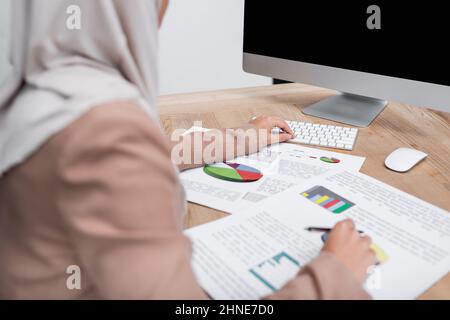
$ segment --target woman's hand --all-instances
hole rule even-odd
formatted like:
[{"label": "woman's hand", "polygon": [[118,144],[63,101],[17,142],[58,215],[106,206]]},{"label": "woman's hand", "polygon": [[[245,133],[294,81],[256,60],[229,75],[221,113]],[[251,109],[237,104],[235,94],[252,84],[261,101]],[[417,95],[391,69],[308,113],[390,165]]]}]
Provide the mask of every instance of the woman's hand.
[{"label": "woman's hand", "polygon": [[[269,134],[269,143],[272,141],[284,142],[293,138],[294,136],[294,132],[284,120],[278,117],[268,116],[262,116],[257,118],[250,121],[249,123],[256,128],[259,129],[267,130]],[[284,131],[280,133],[273,134],[271,130],[277,127]]]},{"label": "woman's hand", "polygon": [[330,233],[328,238],[322,250],[326,252],[333,253],[339,261],[345,265],[355,276],[357,280],[363,283],[367,277],[368,268],[376,263],[376,256],[374,251],[370,249],[372,241],[368,236],[361,236],[355,228],[354,223],[350,220],[346,220],[336,224],[336,225]]}]

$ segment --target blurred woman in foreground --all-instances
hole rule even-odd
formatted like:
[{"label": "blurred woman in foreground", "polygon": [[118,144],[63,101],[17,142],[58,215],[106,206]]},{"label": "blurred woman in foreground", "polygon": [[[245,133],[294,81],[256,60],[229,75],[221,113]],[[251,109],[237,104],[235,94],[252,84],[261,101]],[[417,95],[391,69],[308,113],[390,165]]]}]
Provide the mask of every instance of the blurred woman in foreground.
[{"label": "blurred woman in foreground", "polygon": [[[171,145],[159,125],[157,107],[157,31],[167,5],[166,1],[142,0],[67,1],[63,0],[3,0],[1,11],[10,10],[9,18],[1,21],[2,34],[11,35],[1,45],[10,58],[2,68],[0,102],[0,298],[33,298],[200,299],[208,298],[197,283],[191,268],[191,244],[182,232],[186,203],[176,168],[171,157]],[[346,299],[369,298],[362,288],[367,268],[374,263],[374,253],[369,249],[370,239],[359,236],[350,220],[337,225],[319,256],[307,266],[283,288],[267,298],[272,299]],[[291,138],[292,131],[281,118],[263,117],[242,126],[246,130],[264,130],[269,138],[246,142],[245,153],[274,141],[270,133],[276,125],[287,132],[279,136],[281,141]],[[81,30],[72,30],[66,26],[66,8],[73,4],[81,8]],[[67,286],[67,268],[74,265],[81,269],[81,288],[71,291]],[[239,137],[224,132],[224,145],[235,144]],[[202,162],[222,161],[226,156],[218,153]],[[181,163],[180,168],[194,167],[188,163]]]}]

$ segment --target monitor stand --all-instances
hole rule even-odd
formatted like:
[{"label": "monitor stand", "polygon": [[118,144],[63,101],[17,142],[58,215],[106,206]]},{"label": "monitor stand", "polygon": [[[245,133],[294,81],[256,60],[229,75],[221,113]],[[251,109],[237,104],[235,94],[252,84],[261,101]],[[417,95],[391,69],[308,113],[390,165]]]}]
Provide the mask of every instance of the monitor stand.
[{"label": "monitor stand", "polygon": [[374,119],[380,114],[387,105],[387,101],[357,95],[342,93],[341,94],[325,99],[304,109],[303,108],[303,113],[309,115],[335,121],[346,124],[359,127],[368,127]]}]

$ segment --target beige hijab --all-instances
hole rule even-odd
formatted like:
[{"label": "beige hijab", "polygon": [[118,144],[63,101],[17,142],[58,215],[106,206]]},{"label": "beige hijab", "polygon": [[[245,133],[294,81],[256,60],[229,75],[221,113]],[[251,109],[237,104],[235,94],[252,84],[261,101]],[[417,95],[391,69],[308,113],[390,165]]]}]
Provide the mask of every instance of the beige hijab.
[{"label": "beige hijab", "polygon": [[[14,166],[24,161],[54,134],[63,129],[94,106],[111,101],[133,101],[142,107],[150,116],[156,119],[157,77],[157,41],[159,0],[0,0],[0,51],[4,52],[0,56],[0,176]],[[75,25],[68,22],[79,7],[80,29],[72,29]]]}]

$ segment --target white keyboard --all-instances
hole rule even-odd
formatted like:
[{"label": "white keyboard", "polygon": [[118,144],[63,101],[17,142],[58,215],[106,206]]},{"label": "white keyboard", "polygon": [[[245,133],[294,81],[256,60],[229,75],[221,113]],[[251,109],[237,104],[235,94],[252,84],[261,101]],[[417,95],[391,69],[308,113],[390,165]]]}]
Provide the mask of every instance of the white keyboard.
[{"label": "white keyboard", "polygon": [[295,138],[290,141],[308,145],[317,146],[347,150],[353,150],[358,134],[358,129],[331,125],[323,125],[304,122],[292,121],[286,121],[295,133]]}]

